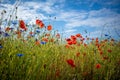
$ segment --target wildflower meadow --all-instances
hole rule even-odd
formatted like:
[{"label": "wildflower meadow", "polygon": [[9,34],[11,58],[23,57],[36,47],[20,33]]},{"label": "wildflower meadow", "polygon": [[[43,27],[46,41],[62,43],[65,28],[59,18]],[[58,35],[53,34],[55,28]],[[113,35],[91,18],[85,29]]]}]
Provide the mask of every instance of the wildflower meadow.
[{"label": "wildflower meadow", "polygon": [[91,38],[89,36],[85,37],[80,33],[78,33],[74,35],[72,34],[66,38],[61,36],[63,35],[58,31],[54,30],[55,25],[54,27],[51,23],[47,25],[42,20],[38,18],[34,21],[36,23],[32,25],[27,24],[24,20],[25,19],[17,19],[17,16],[13,16],[16,18],[14,19],[11,18],[9,21],[6,21],[8,26],[4,25],[4,29],[3,30],[1,26],[2,24],[2,17],[6,12],[7,11],[2,11],[0,19],[1,19],[0,26],[0,80],[120,80],[120,41],[115,39],[111,37],[108,39],[109,35],[107,34],[103,34],[104,38],[97,38],[99,37],[93,38],[95,37]]}]

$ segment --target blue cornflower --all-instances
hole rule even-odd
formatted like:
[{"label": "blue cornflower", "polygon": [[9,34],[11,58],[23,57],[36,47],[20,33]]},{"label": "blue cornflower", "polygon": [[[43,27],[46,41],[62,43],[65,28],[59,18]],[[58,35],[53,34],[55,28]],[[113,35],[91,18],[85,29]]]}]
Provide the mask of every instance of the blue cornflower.
[{"label": "blue cornflower", "polygon": [[11,36],[7,33],[4,33],[4,37],[6,37]]},{"label": "blue cornflower", "polygon": [[18,53],[17,56],[20,57],[24,56],[24,54]]},{"label": "blue cornflower", "polygon": [[2,47],[4,46],[0,45],[0,49],[4,48]]},{"label": "blue cornflower", "polygon": [[105,34],[105,36],[110,36],[107,34]]},{"label": "blue cornflower", "polygon": [[41,42],[41,44],[46,44],[46,42]]},{"label": "blue cornflower", "polygon": [[13,25],[16,25],[17,23],[17,21],[11,21]]},{"label": "blue cornflower", "polygon": [[36,30],[37,33],[40,33],[40,30]]}]

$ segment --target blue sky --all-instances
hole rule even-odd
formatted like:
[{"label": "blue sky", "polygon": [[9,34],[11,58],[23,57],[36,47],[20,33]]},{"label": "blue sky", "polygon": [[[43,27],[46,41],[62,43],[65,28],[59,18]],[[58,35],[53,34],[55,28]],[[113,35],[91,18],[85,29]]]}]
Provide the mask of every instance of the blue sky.
[{"label": "blue sky", "polygon": [[[120,39],[120,0],[18,0],[21,1],[20,5],[19,5],[17,13],[18,19],[22,19],[26,21],[29,24],[34,24],[35,22],[36,17],[42,20],[47,26],[49,23],[53,25],[54,29],[54,30],[58,30],[62,35],[63,32],[64,36],[65,37],[69,37],[67,36],[73,35],[77,33],[80,33],[85,36],[94,37],[100,37],[102,33],[103,35],[108,34],[113,37],[116,38]],[[8,13],[12,9],[15,4],[15,0],[0,0],[0,12],[5,9]],[[7,12],[6,15],[8,15]],[[55,18],[56,16],[56,20]],[[87,30],[87,34],[86,32]]]}]

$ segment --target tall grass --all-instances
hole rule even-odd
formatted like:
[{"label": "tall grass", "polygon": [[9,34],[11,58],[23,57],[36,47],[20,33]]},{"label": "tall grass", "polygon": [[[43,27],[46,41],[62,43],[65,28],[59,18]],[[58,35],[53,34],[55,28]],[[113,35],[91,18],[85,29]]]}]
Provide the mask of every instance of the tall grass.
[{"label": "tall grass", "polygon": [[[59,44],[48,43],[44,45],[40,44],[41,45],[35,45],[33,41],[24,42],[19,39],[17,40],[12,40],[9,38],[8,38],[0,40],[3,47],[0,50],[0,65],[1,63],[0,70],[0,79],[3,80],[116,80],[120,79],[119,75],[120,73],[120,43],[111,43],[108,41],[103,44],[105,45],[101,47],[103,54],[100,54],[96,46],[94,40],[93,43],[87,44],[87,47],[82,44],[80,46],[74,45],[70,45],[73,47],[67,48],[66,48],[64,44]],[[75,67],[71,67],[67,62],[68,59],[72,59],[74,61]],[[97,63],[98,64],[100,64],[100,68],[96,68]],[[18,54],[22,54],[22,56],[18,56]],[[108,51],[110,48],[111,52]],[[79,55],[76,54],[79,53]]]}]

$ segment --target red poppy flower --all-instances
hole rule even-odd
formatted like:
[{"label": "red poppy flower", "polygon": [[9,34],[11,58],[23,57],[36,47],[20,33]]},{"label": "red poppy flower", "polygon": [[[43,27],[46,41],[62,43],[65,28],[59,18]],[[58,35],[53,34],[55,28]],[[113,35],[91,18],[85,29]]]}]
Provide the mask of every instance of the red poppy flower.
[{"label": "red poppy flower", "polygon": [[113,51],[109,49],[107,51],[110,53]]},{"label": "red poppy flower", "polygon": [[72,41],[68,41],[67,44],[72,45],[74,43]]},{"label": "red poppy flower", "polygon": [[95,46],[99,48],[99,44],[98,43],[94,44],[97,45]]},{"label": "red poppy flower", "polygon": [[25,23],[23,20],[20,20],[19,23],[20,28],[21,28],[25,30],[27,30]]},{"label": "red poppy flower", "polygon": [[54,41],[53,37],[51,40],[50,38],[50,42],[54,42]]},{"label": "red poppy flower", "polygon": [[45,36],[49,36],[51,35],[46,33]]},{"label": "red poppy flower", "polygon": [[71,39],[69,38],[67,39],[65,40],[67,41],[71,41]]},{"label": "red poppy flower", "polygon": [[82,37],[81,34],[77,33],[79,34],[76,34],[76,38],[77,37],[81,38]]},{"label": "red poppy flower", "polygon": [[10,29],[8,26],[5,30],[5,31],[9,31]]},{"label": "red poppy flower", "polygon": [[48,31],[52,30],[52,26],[50,25],[48,25],[47,28]]},{"label": "red poppy flower", "polygon": [[74,40],[73,39],[72,44],[76,44],[77,42],[78,41]]},{"label": "red poppy flower", "polygon": [[74,36],[72,35],[71,35],[71,39],[74,40],[78,39]]},{"label": "red poppy flower", "polygon": [[14,32],[17,34],[17,38],[21,38],[21,32],[19,30]]},{"label": "red poppy flower", "polygon": [[87,45],[88,44],[84,43],[84,46],[87,47]]},{"label": "red poppy flower", "polygon": [[79,57],[80,55],[79,51],[77,54],[76,52],[76,56]]},{"label": "red poppy flower", "polygon": [[36,21],[36,25],[37,25],[41,28],[45,27],[44,26],[44,24],[41,20],[37,19]]},{"label": "red poppy flower", "polygon": [[99,52],[101,56],[103,53],[102,51]]},{"label": "red poppy flower", "polygon": [[102,68],[101,67],[101,65],[100,64],[96,64],[96,69]]},{"label": "red poppy flower", "polygon": [[43,28],[44,27],[44,23],[41,22],[39,25],[40,28]]},{"label": "red poppy flower", "polygon": [[108,60],[110,58],[108,56],[104,56],[103,59],[104,60]]},{"label": "red poppy flower", "polygon": [[96,39],[96,43],[100,42],[99,41],[97,37]]},{"label": "red poppy flower", "polygon": [[40,41],[38,39],[35,43],[36,45],[40,45]]},{"label": "red poppy flower", "polygon": [[38,19],[36,21],[36,25],[40,25],[38,24],[42,23],[42,21]]},{"label": "red poppy flower", "polygon": [[75,67],[74,61],[72,59],[68,59],[67,62],[71,67]]},{"label": "red poppy flower", "polygon": [[98,50],[101,51],[101,49],[102,48],[98,47]]},{"label": "red poppy flower", "polygon": [[42,41],[48,42],[48,39],[46,38],[42,38]]},{"label": "red poppy flower", "polygon": [[86,53],[84,51],[83,56],[86,56]]}]

